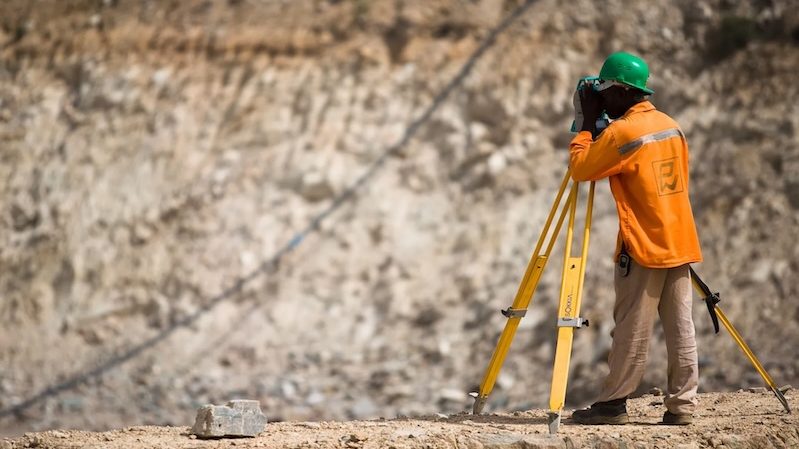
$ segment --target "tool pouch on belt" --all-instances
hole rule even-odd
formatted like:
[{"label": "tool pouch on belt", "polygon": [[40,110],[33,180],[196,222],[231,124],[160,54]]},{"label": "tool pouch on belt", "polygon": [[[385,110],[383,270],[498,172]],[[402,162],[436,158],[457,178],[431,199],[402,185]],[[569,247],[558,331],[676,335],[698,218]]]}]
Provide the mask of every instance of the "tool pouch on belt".
[{"label": "tool pouch on belt", "polygon": [[628,277],[631,268],[632,260],[624,245],[622,246],[618,262],[619,272],[622,277]]}]

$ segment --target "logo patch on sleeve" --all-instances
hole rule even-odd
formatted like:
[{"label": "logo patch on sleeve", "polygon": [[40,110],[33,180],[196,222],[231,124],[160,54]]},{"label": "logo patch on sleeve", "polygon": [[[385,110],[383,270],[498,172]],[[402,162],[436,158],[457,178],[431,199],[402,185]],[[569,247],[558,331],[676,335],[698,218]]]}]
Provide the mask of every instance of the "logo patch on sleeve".
[{"label": "logo patch on sleeve", "polygon": [[683,192],[684,188],[679,169],[679,157],[675,157],[666,160],[656,161],[652,163],[659,196],[663,196]]}]

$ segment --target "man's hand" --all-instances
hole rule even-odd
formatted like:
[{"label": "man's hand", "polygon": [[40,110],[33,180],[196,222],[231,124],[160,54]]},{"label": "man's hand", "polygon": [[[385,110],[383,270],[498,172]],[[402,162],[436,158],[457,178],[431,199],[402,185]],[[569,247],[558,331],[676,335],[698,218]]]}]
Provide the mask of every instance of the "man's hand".
[{"label": "man's hand", "polygon": [[592,86],[586,85],[578,90],[580,103],[583,117],[583,122],[580,131],[589,131],[593,134],[595,131],[595,124],[602,111],[602,103],[600,94],[593,90]]},{"label": "man's hand", "polygon": [[578,132],[582,131],[583,126],[584,122],[584,117],[582,109],[582,103],[580,93],[580,88],[575,89],[573,96],[574,118],[574,122],[573,129]]}]

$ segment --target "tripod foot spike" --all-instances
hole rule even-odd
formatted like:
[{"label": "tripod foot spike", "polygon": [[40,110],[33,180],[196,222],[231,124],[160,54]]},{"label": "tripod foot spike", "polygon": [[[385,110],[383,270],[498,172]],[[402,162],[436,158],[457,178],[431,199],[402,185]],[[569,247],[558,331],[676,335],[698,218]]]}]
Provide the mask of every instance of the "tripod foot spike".
[{"label": "tripod foot spike", "polygon": [[770,387],[771,389],[778,399],[782,404],[788,414],[791,414],[791,410],[789,405],[787,401],[782,392],[779,388]]},{"label": "tripod foot spike", "polygon": [[472,410],[473,415],[480,415],[486,403],[488,397],[482,397],[477,393],[471,393],[470,396],[472,396],[475,401],[473,407],[473,412]]},{"label": "tripod foot spike", "polygon": [[549,428],[549,434],[553,435],[557,434],[560,425],[561,417],[561,412],[551,412],[547,414],[547,420]]}]

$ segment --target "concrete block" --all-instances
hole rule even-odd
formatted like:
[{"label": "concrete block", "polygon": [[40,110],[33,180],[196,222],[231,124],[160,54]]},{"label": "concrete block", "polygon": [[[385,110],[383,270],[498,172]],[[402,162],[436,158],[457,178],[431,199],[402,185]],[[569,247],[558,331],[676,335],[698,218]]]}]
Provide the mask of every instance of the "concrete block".
[{"label": "concrete block", "polygon": [[195,422],[191,433],[200,438],[255,436],[262,432],[267,422],[267,418],[261,411],[259,402],[255,400],[235,400],[228,402],[225,406],[205,405],[198,410]]}]

